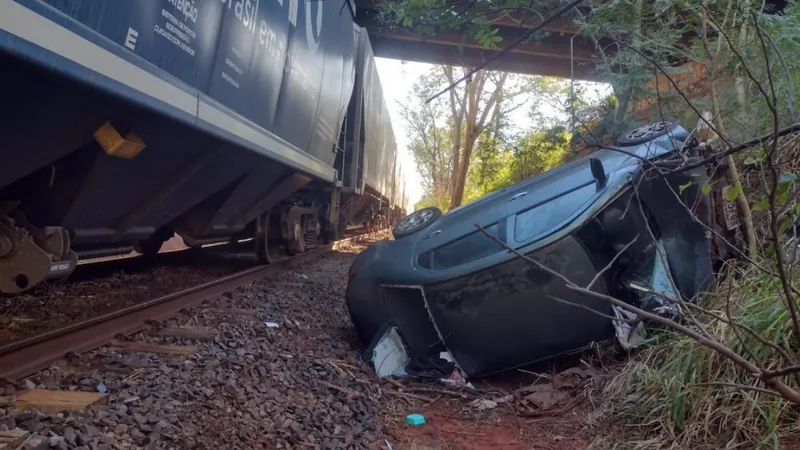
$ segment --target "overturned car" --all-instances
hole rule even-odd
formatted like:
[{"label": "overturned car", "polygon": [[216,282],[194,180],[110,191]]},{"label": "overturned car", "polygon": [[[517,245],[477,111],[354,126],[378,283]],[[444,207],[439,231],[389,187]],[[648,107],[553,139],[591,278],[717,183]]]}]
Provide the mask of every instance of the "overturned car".
[{"label": "overturned car", "polygon": [[604,301],[573,291],[561,280],[519,256],[524,255],[569,278],[574,283],[617,298],[641,308],[666,314],[677,313],[669,299],[691,299],[713,283],[710,235],[707,231],[711,213],[708,198],[701,188],[707,181],[706,169],[674,170],[691,158],[683,151],[692,146],[689,132],[677,125],[662,122],[637,129],[624,136],[618,148],[607,148],[491,194],[443,215],[435,208],[420,209],[403,219],[394,230],[395,240],[380,241],[359,254],[350,268],[346,306],[359,336],[380,374],[388,372],[380,367],[388,359],[394,375],[444,376],[454,367],[472,379],[584,348],[590,344],[617,336],[624,345],[635,346],[637,326],[621,319],[627,314]]}]

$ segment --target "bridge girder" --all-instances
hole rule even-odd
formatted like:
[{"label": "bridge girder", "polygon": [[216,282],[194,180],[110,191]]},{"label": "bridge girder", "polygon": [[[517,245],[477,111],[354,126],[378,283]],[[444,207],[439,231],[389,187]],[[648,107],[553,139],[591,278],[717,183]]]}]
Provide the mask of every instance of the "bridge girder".
[{"label": "bridge girder", "polygon": [[[402,60],[472,67],[480,65],[506,45],[537,25],[539,18],[507,15],[497,17],[493,23],[499,27],[498,34],[503,40],[498,48],[492,49],[485,48],[471,38],[461,36],[455,31],[442,32],[432,36],[421,35],[410,29],[383,24],[377,19],[379,2],[375,0],[356,0],[357,22],[368,31],[375,56]],[[569,20],[558,18],[541,29],[551,33],[539,42],[522,43],[516,46],[504,56],[496,59],[488,68],[501,71],[566,78],[574,77],[581,80],[602,81],[595,69],[601,55],[590,40],[577,34],[579,29]]]}]

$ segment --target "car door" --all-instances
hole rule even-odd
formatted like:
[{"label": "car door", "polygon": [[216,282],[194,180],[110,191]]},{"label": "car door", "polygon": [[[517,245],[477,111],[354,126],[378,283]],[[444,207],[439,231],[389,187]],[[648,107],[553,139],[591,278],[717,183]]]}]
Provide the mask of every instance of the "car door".
[{"label": "car door", "polygon": [[489,264],[501,254],[504,247],[492,238],[486,236],[478,227],[482,227],[493,236],[505,243],[506,237],[505,210],[506,188],[449,212],[421,232],[421,236],[415,245],[413,265],[428,278],[437,280],[456,277],[462,274],[471,272],[482,266]]}]

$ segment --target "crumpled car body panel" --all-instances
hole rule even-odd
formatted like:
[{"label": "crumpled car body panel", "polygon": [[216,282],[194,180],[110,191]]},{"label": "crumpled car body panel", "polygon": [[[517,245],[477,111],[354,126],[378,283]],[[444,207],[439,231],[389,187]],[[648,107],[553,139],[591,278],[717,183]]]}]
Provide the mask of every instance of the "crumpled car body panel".
[{"label": "crumpled car body panel", "polygon": [[[395,327],[412,361],[428,360],[448,350],[467,378],[476,378],[576,350],[615,336],[633,336],[621,328],[609,303],[570,289],[564,282],[507,249],[511,248],[562,274],[579,286],[586,286],[597,276],[592,290],[613,296],[642,308],[661,311],[675,305],[665,305],[664,298],[678,295],[689,300],[713,283],[710,237],[705,226],[710,220],[709,200],[700,187],[708,180],[704,167],[657,177],[653,163],[667,171],[674,167],[665,161],[689,134],[678,126],[671,135],[625,150],[656,162],[652,163],[608,149],[590,155],[603,163],[606,179],[595,179],[587,157],[499,191],[444,215],[421,232],[395,241],[382,241],[360,253],[352,265],[346,296],[346,305],[362,342],[369,346],[388,325]],[[476,229],[478,224],[504,244]],[[614,259],[627,244],[627,250]],[[610,263],[610,269],[598,275]]]}]

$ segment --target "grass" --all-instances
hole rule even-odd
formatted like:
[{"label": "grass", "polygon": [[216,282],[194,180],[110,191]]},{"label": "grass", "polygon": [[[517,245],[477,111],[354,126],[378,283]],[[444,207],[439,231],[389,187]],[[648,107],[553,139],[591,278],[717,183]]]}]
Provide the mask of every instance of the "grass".
[{"label": "grass", "polygon": [[[716,448],[781,448],[781,439],[800,431],[797,406],[779,397],[752,390],[738,389],[705,383],[726,383],[763,388],[763,385],[719,353],[696,343],[693,339],[668,331],[661,331],[654,338],[654,342],[627,363],[606,389],[605,393],[615,418],[623,428],[625,435],[634,434],[640,438],[634,448]],[[731,278],[730,312],[737,322],[746,325],[794,355],[799,353],[788,343],[792,335],[790,318],[779,292],[779,284],[769,277],[750,272]],[[777,351],[742,331],[742,341],[731,326],[710,317],[697,317],[710,334],[742,355],[747,355],[747,348],[765,367],[785,366]],[[700,301],[702,306],[725,317],[727,308],[727,286],[723,285],[718,294],[710,294]]]}]

